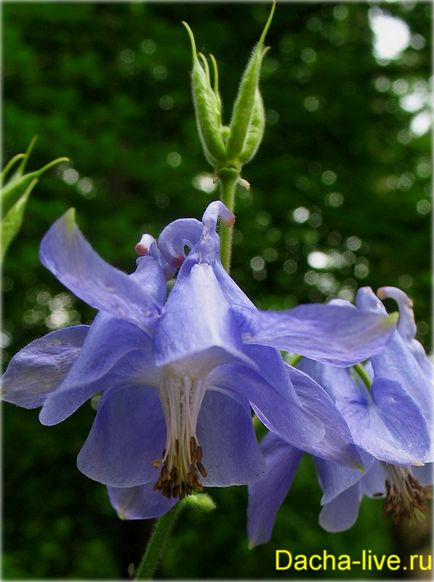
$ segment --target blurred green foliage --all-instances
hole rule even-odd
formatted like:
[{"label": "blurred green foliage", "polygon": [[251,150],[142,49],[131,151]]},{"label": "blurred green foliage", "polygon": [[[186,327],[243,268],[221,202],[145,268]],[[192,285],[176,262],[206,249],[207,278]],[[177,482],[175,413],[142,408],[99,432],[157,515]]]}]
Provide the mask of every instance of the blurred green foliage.
[{"label": "blurred green foliage", "polygon": [[[217,55],[224,104],[235,98],[239,77],[268,12],[268,4],[136,3],[7,3],[3,6],[4,80],[4,160],[25,149],[34,134],[41,136],[29,170],[56,156],[67,156],[73,161],[48,174],[28,202],[24,227],[10,248],[4,271],[4,331],[5,361],[28,342],[54,328],[93,318],[94,311],[70,295],[38,262],[38,245],[49,225],[72,205],[83,231],[102,257],[126,271],[134,270],[134,245],[144,231],[156,235],[168,221],[184,216],[200,217],[207,203],[216,196],[196,132],[189,85],[190,47],[180,20],[187,20],[195,32],[199,50]],[[429,134],[417,130],[415,117],[429,78],[431,10],[430,3],[341,4],[335,3],[279,4],[267,41],[273,47],[265,59],[261,85],[267,112],[265,139],[254,161],[243,170],[252,190],[238,190],[233,276],[258,306],[281,308],[308,301],[322,301],[336,294],[350,299],[357,286],[398,285],[414,297],[420,339],[429,348],[430,290],[430,147]],[[93,414],[89,405],[57,427],[40,427],[36,412],[4,406],[4,578],[127,578],[128,565],[139,560],[152,524],[148,522],[120,522],[110,507],[103,487],[80,475],[73,460],[86,436]],[[239,488],[211,491],[219,508],[210,514],[185,511],[158,574],[165,578],[274,578],[274,547],[310,554],[323,549],[336,553],[410,551],[410,535],[402,546],[398,531],[381,517],[381,503],[364,501],[357,526],[343,534],[325,534],[317,524],[320,495],[310,460],[306,458],[277,520],[272,543],[249,552],[245,532],[246,490]],[[370,19],[380,9],[403,20],[409,28],[408,46],[395,58],[384,62],[373,54],[374,38]],[[376,572],[352,572],[341,577],[377,577]],[[340,572],[322,572],[316,575],[336,579]]]}]

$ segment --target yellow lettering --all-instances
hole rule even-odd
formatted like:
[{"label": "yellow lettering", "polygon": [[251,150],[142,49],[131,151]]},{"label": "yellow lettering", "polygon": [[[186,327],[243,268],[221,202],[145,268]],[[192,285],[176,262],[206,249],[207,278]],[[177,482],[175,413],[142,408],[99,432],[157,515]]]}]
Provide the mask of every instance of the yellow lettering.
[{"label": "yellow lettering", "polygon": [[417,557],[417,555],[410,555],[410,564],[409,568],[410,570],[414,570],[414,561]]},{"label": "yellow lettering", "polygon": [[338,570],[351,570],[351,559],[349,555],[344,554],[340,555],[339,554],[338,563]]},{"label": "yellow lettering", "polygon": [[332,564],[331,568],[332,570],[336,570],[336,557],[332,554],[328,554],[327,550],[323,550],[323,566],[324,570],[327,570],[328,566],[327,562],[331,559]]},{"label": "yellow lettering", "polygon": [[308,567],[306,555],[300,554],[295,556],[294,569],[297,570],[306,570],[307,572]]},{"label": "yellow lettering", "polygon": [[[275,569],[278,570],[287,570],[291,567],[292,561],[292,553],[286,550],[276,550],[275,553]],[[282,565],[280,560],[281,556],[286,556],[288,560],[287,564],[286,565]]]},{"label": "yellow lettering", "polygon": [[386,559],[386,555],[382,555],[380,559],[374,554],[373,557],[373,561],[377,569],[378,570],[382,570]]},{"label": "yellow lettering", "polygon": [[[317,554],[313,554],[309,559],[309,568],[314,571],[316,571],[321,570],[322,566],[321,561],[321,556]],[[319,562],[317,564],[315,567],[315,560]]]},{"label": "yellow lettering", "polygon": [[387,568],[390,570],[398,570],[400,567],[401,561],[399,556],[393,554],[387,557]]},{"label": "yellow lettering", "polygon": [[[432,569],[432,556],[431,554],[425,555],[421,554],[419,557],[419,566],[420,570],[425,571],[431,571]],[[424,558],[426,558],[426,565],[424,565]]]}]

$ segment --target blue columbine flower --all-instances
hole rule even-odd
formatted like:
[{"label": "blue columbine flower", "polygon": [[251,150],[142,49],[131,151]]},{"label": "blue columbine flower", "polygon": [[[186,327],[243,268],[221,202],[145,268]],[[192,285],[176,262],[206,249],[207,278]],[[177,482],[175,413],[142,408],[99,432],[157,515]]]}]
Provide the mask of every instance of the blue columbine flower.
[{"label": "blue columbine flower", "polygon": [[[251,422],[251,405],[266,426],[295,446],[320,457],[359,466],[360,460],[347,427],[329,395],[306,374],[284,364],[277,349],[291,350],[334,366],[349,366],[381,350],[393,332],[393,319],[382,314],[362,313],[346,306],[309,305],[282,312],[259,312],[224,270],[219,259],[219,238],[215,230],[218,218],[231,225],[235,218],[221,202],[212,202],[201,220],[177,219],[163,230],[157,242],[146,234],[137,245],[137,270],[129,276],[106,263],[96,254],[77,227],[71,210],[52,226],[41,243],[40,261],[71,291],[99,311],[91,326],[80,325],[56,331],[29,344],[13,358],[3,378],[3,400],[28,408],[42,407],[39,419],[45,425],[59,424],[96,393],[101,394],[94,424],[78,456],[78,467],[84,474],[107,485],[111,501],[121,515],[128,518],[146,518],[163,514],[180,498],[204,487],[252,483],[266,470]],[[166,281],[179,269],[175,283],[168,296]]]},{"label": "blue columbine flower", "polygon": [[[320,485],[323,491],[322,508],[319,519],[321,526],[328,531],[343,531],[355,523],[363,495],[385,498],[384,511],[396,522],[403,518],[413,520],[421,516],[426,508],[425,503],[430,494],[426,486],[432,483],[432,366],[422,347],[415,339],[415,325],[410,299],[399,289],[386,287],[379,290],[379,297],[396,299],[400,312],[398,327],[387,346],[366,365],[366,374],[371,376],[370,390],[348,369],[332,367],[309,359],[301,359],[300,367],[320,384],[334,400],[338,409],[348,424],[354,443],[358,446],[365,469],[365,474],[336,462],[314,457]],[[249,487],[248,529],[251,545],[266,543],[270,538],[276,514],[291,485],[303,453],[271,432],[260,443],[268,465],[265,474]],[[369,287],[358,290],[356,303],[359,310],[385,313],[385,309]],[[339,305],[349,305],[340,300]]]}]

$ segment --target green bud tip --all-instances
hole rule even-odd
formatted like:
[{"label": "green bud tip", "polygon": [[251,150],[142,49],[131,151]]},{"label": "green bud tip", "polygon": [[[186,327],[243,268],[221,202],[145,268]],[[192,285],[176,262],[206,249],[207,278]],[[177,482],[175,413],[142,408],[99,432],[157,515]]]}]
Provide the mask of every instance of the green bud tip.
[{"label": "green bud tip", "polygon": [[38,138],[38,135],[35,135],[32,139],[28,147],[26,152],[26,156],[29,156]]},{"label": "green bud tip", "polygon": [[188,34],[191,42],[192,52],[193,59],[197,59],[197,51],[193,32],[187,23],[188,22],[182,21],[182,25],[186,28]]},{"label": "green bud tip", "polygon": [[66,226],[69,231],[73,231],[75,224],[75,208],[70,208],[65,214],[65,220]]},{"label": "green bud tip", "polygon": [[49,169],[58,164],[63,162],[66,163],[70,161],[69,158],[65,157],[61,157],[54,160],[50,162],[38,170],[33,173],[37,176],[41,175]]},{"label": "green bud tip", "polygon": [[185,503],[200,510],[200,511],[207,512],[213,511],[216,507],[216,505],[212,498],[207,494],[198,494],[194,495],[191,495],[185,498]]},{"label": "green bud tip", "polygon": [[276,2],[277,1],[273,0],[271,10],[269,16],[262,33],[258,43],[258,46],[260,46],[264,43],[266,36],[267,33],[271,24],[274,15],[276,4]]},{"label": "green bud tip", "polygon": [[204,57],[203,53],[198,53],[198,57],[201,62],[202,62],[203,68],[205,72],[209,83],[210,83],[210,72],[208,63],[205,56]]},{"label": "green bud tip", "polygon": [[36,134],[32,139],[24,155],[23,156],[22,161],[20,165],[17,170],[17,175],[20,176],[23,174],[26,166],[27,161],[29,157],[38,138]]},{"label": "green bud tip", "polygon": [[263,59],[269,51],[272,48],[269,46],[266,47],[265,46],[262,52],[261,58]]},{"label": "green bud tip", "polygon": [[217,62],[213,54],[210,53],[209,56],[210,59],[213,67],[214,79],[214,84],[213,88],[214,92],[217,96],[219,88],[219,82],[218,69]]}]

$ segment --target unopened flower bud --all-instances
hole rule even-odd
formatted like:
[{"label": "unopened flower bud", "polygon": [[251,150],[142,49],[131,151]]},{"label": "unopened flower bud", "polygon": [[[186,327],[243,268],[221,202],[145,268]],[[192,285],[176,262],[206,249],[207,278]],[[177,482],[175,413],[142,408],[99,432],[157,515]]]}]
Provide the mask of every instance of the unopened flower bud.
[{"label": "unopened flower bud", "polygon": [[216,507],[216,505],[212,498],[207,494],[194,494],[196,495],[191,495],[185,499],[185,503],[192,507],[204,512],[208,512],[213,511]]}]

